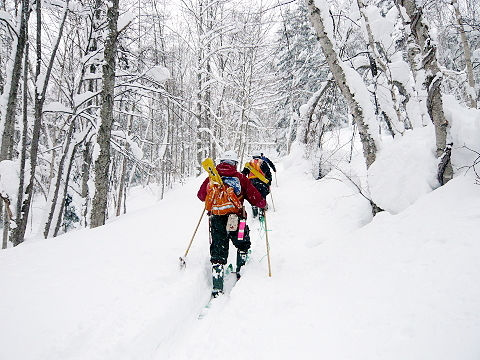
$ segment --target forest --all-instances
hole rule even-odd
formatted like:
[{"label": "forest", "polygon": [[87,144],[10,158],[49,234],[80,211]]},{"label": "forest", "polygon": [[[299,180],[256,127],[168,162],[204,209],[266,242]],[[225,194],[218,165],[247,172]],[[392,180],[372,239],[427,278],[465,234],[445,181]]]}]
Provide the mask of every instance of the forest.
[{"label": "forest", "polygon": [[[354,151],[354,140],[360,138],[365,167],[368,171],[384,148],[382,137],[400,138],[412,130],[434,124],[437,170],[433,187],[439,187],[451,180],[456,169],[451,160],[452,149],[462,148],[471,153],[471,163],[463,165],[478,171],[480,150],[453,141],[444,108],[447,95],[464,108],[477,109],[480,101],[480,3],[476,0],[273,0],[269,1],[225,0],[111,0],[0,0],[0,187],[3,234],[2,249],[23,243],[35,201],[43,204],[39,232],[46,240],[76,228],[95,228],[128,211],[127,193],[135,186],[153,186],[160,200],[168,189],[201,173],[201,161],[208,157],[217,158],[224,150],[235,149],[244,162],[252,150],[261,149],[272,159],[287,155],[298,145],[312,164],[311,177],[320,179],[337,166],[336,161],[349,161],[352,155],[336,160],[332,148],[324,149],[324,143],[338,138],[339,130],[351,130],[351,141],[337,145]],[[364,189],[368,178],[356,184],[371,204],[373,215],[384,210]]]}]

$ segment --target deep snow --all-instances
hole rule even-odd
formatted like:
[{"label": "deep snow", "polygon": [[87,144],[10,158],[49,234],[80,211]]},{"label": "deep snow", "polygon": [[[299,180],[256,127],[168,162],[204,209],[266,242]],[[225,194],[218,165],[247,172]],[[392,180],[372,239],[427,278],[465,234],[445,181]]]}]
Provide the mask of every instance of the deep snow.
[{"label": "deep snow", "polygon": [[[137,193],[134,206],[149,205],[112,220],[100,228],[74,231],[50,240],[30,239],[18,247],[0,251],[0,360],[109,359],[230,359],[480,359],[480,186],[476,185],[473,172],[459,172],[447,185],[432,191],[436,181],[431,180],[434,142],[430,139],[431,129],[426,127],[394,140],[385,140],[385,155],[391,149],[417,149],[424,152],[415,157],[408,150],[404,158],[379,158],[378,168],[368,173],[372,183],[371,194],[390,210],[372,217],[369,204],[342,172],[361,184],[365,176],[361,155],[321,180],[314,180],[311,175],[312,164],[302,158],[302,148],[295,147],[290,156],[278,161],[277,186],[273,185],[267,221],[272,263],[272,277],[268,277],[265,238],[257,220],[249,219],[253,242],[251,258],[240,280],[230,293],[217,301],[205,318],[198,321],[198,315],[209,298],[210,287],[207,219],[203,219],[187,258],[187,267],[181,271],[178,258],[184,254],[203,208],[195,194],[205,176],[189,180],[186,185],[171,191],[158,203]],[[413,174],[398,181],[393,174],[404,174],[406,163]],[[456,149],[456,162],[466,158]],[[372,178],[380,174],[385,178],[377,182]]]}]

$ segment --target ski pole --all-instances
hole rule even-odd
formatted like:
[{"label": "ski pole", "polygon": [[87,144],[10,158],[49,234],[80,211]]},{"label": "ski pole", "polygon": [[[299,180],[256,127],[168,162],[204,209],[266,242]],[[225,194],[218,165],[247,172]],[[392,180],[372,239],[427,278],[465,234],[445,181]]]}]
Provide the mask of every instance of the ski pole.
[{"label": "ski pole", "polygon": [[264,209],[262,209],[264,218],[265,226],[266,243],[267,253],[268,266],[269,276],[270,278],[272,275],[271,270],[270,251],[268,237],[268,231],[266,217],[266,213]]},{"label": "ski pole", "polygon": [[276,175],[276,170],[274,173],[276,183],[276,187],[278,187],[278,183]]},{"label": "ski pole", "polygon": [[179,258],[180,260],[180,267],[183,268],[186,266],[186,262],[185,259],[193,242],[195,236],[200,224],[202,219],[205,212],[205,208],[204,208],[201,215],[193,234],[189,244],[185,252],[184,256]]},{"label": "ski pole", "polygon": [[271,186],[270,188],[270,192],[272,203],[273,209],[275,213],[275,207],[273,197],[273,193],[271,189]]}]

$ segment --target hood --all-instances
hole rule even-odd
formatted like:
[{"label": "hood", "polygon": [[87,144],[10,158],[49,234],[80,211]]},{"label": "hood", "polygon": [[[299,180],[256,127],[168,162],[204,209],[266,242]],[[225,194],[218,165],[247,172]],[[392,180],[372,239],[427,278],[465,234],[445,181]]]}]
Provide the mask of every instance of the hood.
[{"label": "hood", "polygon": [[217,171],[219,172],[220,176],[235,176],[237,173],[236,167],[230,164],[226,163],[221,163],[216,166]]}]

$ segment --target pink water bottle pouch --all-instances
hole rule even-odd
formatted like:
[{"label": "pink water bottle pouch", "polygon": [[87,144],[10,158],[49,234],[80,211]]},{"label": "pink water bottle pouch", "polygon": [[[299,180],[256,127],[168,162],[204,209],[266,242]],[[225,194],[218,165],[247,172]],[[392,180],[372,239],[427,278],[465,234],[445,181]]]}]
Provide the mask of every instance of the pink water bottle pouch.
[{"label": "pink water bottle pouch", "polygon": [[244,232],[246,224],[246,220],[245,219],[241,219],[238,226],[238,240],[240,241],[244,240]]}]

